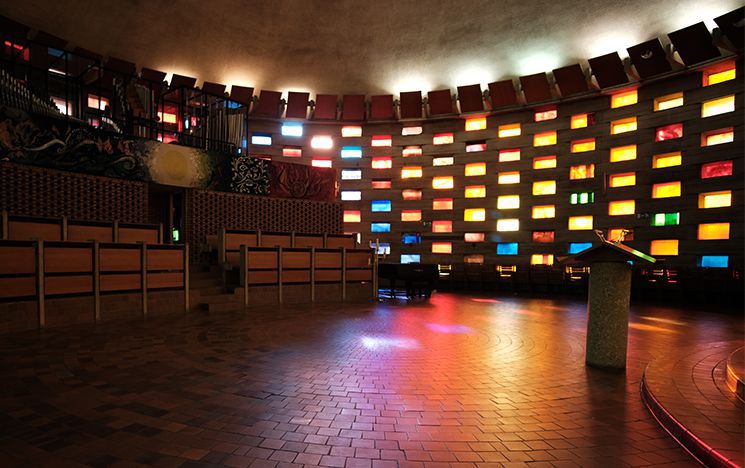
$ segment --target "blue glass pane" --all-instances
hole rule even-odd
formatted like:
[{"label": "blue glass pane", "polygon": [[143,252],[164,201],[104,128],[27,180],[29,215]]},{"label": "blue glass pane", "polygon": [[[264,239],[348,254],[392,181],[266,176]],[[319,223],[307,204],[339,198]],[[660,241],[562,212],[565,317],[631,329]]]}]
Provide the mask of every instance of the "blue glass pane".
[{"label": "blue glass pane", "polygon": [[391,223],[371,223],[371,232],[390,232],[391,227]]},{"label": "blue glass pane", "polygon": [[419,234],[417,233],[404,233],[402,239],[402,243],[405,244],[419,244],[421,239]]},{"label": "blue glass pane", "polygon": [[700,267],[719,268],[727,268],[729,256],[720,256],[706,255],[701,257],[700,262]]},{"label": "blue glass pane", "polygon": [[402,254],[400,260],[401,263],[419,263],[420,261],[420,255],[418,254]]},{"label": "blue glass pane", "polygon": [[391,200],[373,200],[371,203],[371,212],[391,212]]},{"label": "blue glass pane", "polygon": [[588,242],[584,242],[586,243],[570,243],[569,248],[569,254],[576,254],[588,249],[592,247],[592,243]]},{"label": "blue glass pane", "polygon": [[497,255],[518,255],[518,242],[512,242],[510,243],[497,243]]}]

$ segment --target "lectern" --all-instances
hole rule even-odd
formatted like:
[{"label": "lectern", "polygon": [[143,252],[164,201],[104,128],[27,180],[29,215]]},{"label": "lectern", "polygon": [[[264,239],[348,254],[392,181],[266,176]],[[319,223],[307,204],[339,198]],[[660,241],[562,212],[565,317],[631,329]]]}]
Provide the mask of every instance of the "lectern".
[{"label": "lectern", "polygon": [[629,302],[630,304],[632,262],[637,261],[648,263],[656,263],[654,258],[619,242],[603,240],[601,243],[573,256],[563,259],[563,263],[588,265],[590,267],[588,301],[588,318],[586,344],[586,364],[589,366],[608,369],[625,370],[626,364]]}]

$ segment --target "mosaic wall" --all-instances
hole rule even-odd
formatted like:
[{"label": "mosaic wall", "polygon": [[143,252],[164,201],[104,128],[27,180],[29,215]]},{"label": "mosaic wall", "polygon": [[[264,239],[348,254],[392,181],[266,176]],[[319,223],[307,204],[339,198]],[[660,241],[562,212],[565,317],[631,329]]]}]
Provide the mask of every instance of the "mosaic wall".
[{"label": "mosaic wall", "polygon": [[204,250],[207,235],[216,235],[221,228],[287,232],[324,233],[340,233],[342,229],[342,207],[340,203],[267,197],[202,190],[188,190],[186,198],[186,234],[192,246],[191,253],[194,260],[199,258],[200,252]]},{"label": "mosaic wall", "polygon": [[140,223],[147,223],[148,188],[146,183],[142,182],[64,172],[5,162],[0,163],[0,208],[14,214],[37,216],[59,217],[64,215],[76,220],[119,220],[123,222]]}]

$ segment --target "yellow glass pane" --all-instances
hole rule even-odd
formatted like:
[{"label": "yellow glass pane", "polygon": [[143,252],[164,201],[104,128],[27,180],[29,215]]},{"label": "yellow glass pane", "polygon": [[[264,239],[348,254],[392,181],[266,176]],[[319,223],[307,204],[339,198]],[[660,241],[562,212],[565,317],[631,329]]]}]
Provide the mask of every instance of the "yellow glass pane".
[{"label": "yellow glass pane", "polygon": [[422,217],[421,211],[419,210],[402,210],[401,215],[401,221],[421,221]]},{"label": "yellow glass pane", "polygon": [[595,150],[595,139],[586,139],[584,140],[579,140],[571,142],[571,149],[570,147],[572,153],[586,152]]},{"label": "yellow glass pane", "polygon": [[553,254],[531,254],[531,265],[553,265],[554,261],[554,257]]},{"label": "yellow glass pane", "polygon": [[555,205],[542,205],[538,206],[532,206],[532,219],[546,219],[555,217]]},{"label": "yellow glass pane", "polygon": [[573,129],[584,128],[588,126],[588,114],[579,114],[571,116],[571,123],[570,127]]},{"label": "yellow glass pane", "polygon": [[654,99],[654,111],[661,111],[681,106],[684,104],[683,92],[679,92],[658,97]]},{"label": "yellow glass pane", "polygon": [[590,178],[594,178],[594,172],[595,168],[594,164],[584,164],[576,166],[570,166],[570,180],[577,180]]},{"label": "yellow glass pane", "polygon": [[730,95],[708,101],[702,102],[701,117],[708,117],[734,111],[735,109],[735,102],[734,95]]},{"label": "yellow glass pane", "polygon": [[500,138],[504,138],[518,136],[521,134],[521,127],[519,123],[511,124],[500,125],[498,128],[498,135]]},{"label": "yellow glass pane", "polygon": [[465,169],[465,176],[480,176],[486,174],[486,163],[480,162],[478,163],[472,163],[466,164]]},{"label": "yellow glass pane", "polygon": [[467,186],[465,189],[465,198],[482,198],[486,197],[486,187],[482,185],[480,186]]},{"label": "yellow glass pane", "polygon": [[543,169],[556,168],[557,164],[556,156],[543,156],[541,157],[535,157],[533,160],[533,169]]},{"label": "yellow glass pane", "polygon": [[434,199],[433,202],[433,210],[452,210],[453,208],[453,199]]},{"label": "yellow glass pane", "polygon": [[613,216],[630,215],[635,213],[635,200],[623,200],[621,201],[611,201],[609,204],[609,215]]},{"label": "yellow glass pane", "polygon": [[362,136],[362,127],[360,126],[344,126],[341,130],[342,137],[358,137]]},{"label": "yellow glass pane", "polygon": [[622,228],[612,228],[608,230],[608,235],[607,239],[610,241],[616,241],[620,240],[624,235],[627,241],[630,239],[628,232],[624,233],[624,231],[629,231],[628,229]]},{"label": "yellow glass pane", "polygon": [[631,117],[629,118],[621,119],[611,122],[611,134],[617,134],[629,132],[637,130],[637,121],[636,117]]},{"label": "yellow glass pane", "polygon": [[484,117],[477,118],[471,118],[466,120],[465,127],[465,131],[474,131],[486,129],[487,125],[486,118]]},{"label": "yellow glass pane", "polygon": [[702,146],[711,146],[721,144],[729,143],[734,141],[734,133],[733,128],[729,128],[711,131],[707,132],[702,135]]},{"label": "yellow glass pane", "polygon": [[454,186],[453,176],[437,176],[432,178],[432,185],[433,189],[441,190],[442,189],[452,189]]},{"label": "yellow glass pane", "polygon": [[699,224],[698,231],[698,240],[725,240],[730,238],[730,223],[706,223],[702,224]]},{"label": "yellow glass pane", "polygon": [[654,184],[652,188],[652,198],[662,198],[677,197],[681,195],[681,183],[676,181],[676,182],[663,183],[659,184]]},{"label": "yellow glass pane", "polygon": [[589,230],[593,229],[593,216],[574,216],[568,218],[568,230]]},{"label": "yellow glass pane", "polygon": [[625,146],[615,147],[610,149],[610,162],[620,162],[625,161],[632,160],[636,159],[637,155],[637,149],[636,145],[627,145]]},{"label": "yellow glass pane", "polygon": [[610,187],[614,188],[627,186],[631,186],[636,185],[636,173],[624,173],[622,174],[614,174],[610,176],[609,183]]},{"label": "yellow glass pane", "polygon": [[392,159],[390,158],[373,158],[372,163],[372,168],[375,169],[388,169],[392,167]]},{"label": "yellow glass pane", "polygon": [[454,161],[454,157],[435,157],[437,158],[433,158],[433,166],[444,166],[453,165]]},{"label": "yellow glass pane", "polygon": [[651,241],[650,246],[650,254],[653,256],[674,256],[678,255],[678,250],[679,242],[676,238],[671,240],[655,240]]},{"label": "yellow glass pane", "polygon": [[732,191],[719,191],[717,192],[713,192],[703,193],[699,195],[698,206],[703,209],[722,207],[729,207],[732,203]]},{"label": "yellow glass pane", "polygon": [[547,146],[556,144],[557,140],[557,135],[555,131],[550,131],[548,132],[544,132],[536,134],[534,136],[533,146],[538,147]]},{"label": "yellow glass pane", "polygon": [[672,167],[681,165],[682,161],[682,157],[680,152],[671,152],[673,153],[668,153],[656,155],[653,156],[653,168],[659,168]]},{"label": "yellow glass pane", "polygon": [[617,108],[632,105],[638,103],[638,96],[636,90],[631,90],[626,92],[615,94],[611,96],[611,108]]},{"label": "yellow glass pane", "polygon": [[448,254],[452,253],[452,246],[451,242],[432,242],[432,253]]},{"label": "yellow glass pane", "polygon": [[498,156],[498,162],[505,162],[520,161],[520,149],[507,149],[505,150],[500,150]]},{"label": "yellow glass pane", "polygon": [[516,209],[520,207],[520,195],[504,195],[497,198],[497,208],[501,210]]},{"label": "yellow glass pane", "polygon": [[500,232],[510,232],[519,230],[519,219],[512,219],[508,218],[506,219],[501,219],[497,221],[496,231]]},{"label": "yellow glass pane", "polygon": [[343,216],[343,222],[349,223],[356,222],[360,222],[361,220],[361,212],[359,211],[344,211]]},{"label": "yellow glass pane", "polygon": [[498,184],[516,184],[520,183],[520,171],[515,171],[513,172],[502,172],[498,173]]},{"label": "yellow glass pane", "polygon": [[704,86],[714,85],[722,82],[732,80],[736,78],[736,70],[733,66],[733,68],[713,73],[706,74]]},{"label": "yellow glass pane", "polygon": [[470,208],[464,210],[464,221],[474,222],[478,222],[485,221],[486,216],[485,215],[485,209],[481,208]]},{"label": "yellow glass pane", "polygon": [[532,194],[535,195],[551,195],[556,193],[556,181],[552,180],[548,181],[537,181],[533,183]]},{"label": "yellow glass pane", "polygon": [[441,145],[452,144],[454,140],[453,134],[451,133],[444,133],[442,134],[435,134],[433,138],[433,145]]},{"label": "yellow glass pane", "polygon": [[422,177],[422,168],[418,166],[408,166],[402,168],[401,173],[401,179],[414,178],[418,178]]}]

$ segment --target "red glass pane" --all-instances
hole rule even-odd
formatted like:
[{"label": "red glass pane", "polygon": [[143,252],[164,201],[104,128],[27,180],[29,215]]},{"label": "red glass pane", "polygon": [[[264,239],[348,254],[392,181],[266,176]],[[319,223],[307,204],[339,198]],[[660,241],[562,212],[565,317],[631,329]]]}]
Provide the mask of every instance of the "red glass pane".
[{"label": "red glass pane", "polygon": [[542,243],[550,243],[554,242],[554,231],[533,231],[532,236],[533,242]]},{"label": "red glass pane", "polygon": [[657,128],[655,140],[659,142],[672,139],[681,138],[683,135],[683,127],[682,123],[677,123]]},{"label": "red glass pane", "polygon": [[732,175],[733,171],[733,162],[730,160],[726,161],[720,161],[709,163],[702,165],[701,172],[701,179],[728,176]]}]

